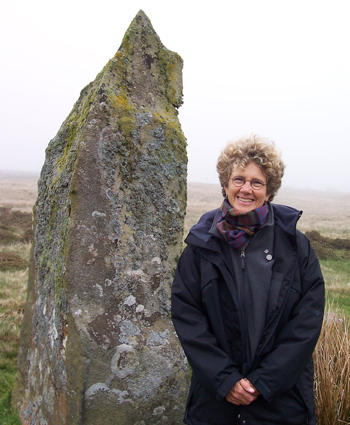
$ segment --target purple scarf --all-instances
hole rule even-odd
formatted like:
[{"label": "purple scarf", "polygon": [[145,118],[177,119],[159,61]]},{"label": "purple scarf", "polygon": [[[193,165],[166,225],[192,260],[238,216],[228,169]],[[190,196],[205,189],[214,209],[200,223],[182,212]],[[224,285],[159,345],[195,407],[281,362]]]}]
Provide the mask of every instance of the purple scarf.
[{"label": "purple scarf", "polygon": [[250,237],[264,225],[269,211],[269,207],[266,203],[260,207],[247,213],[240,212],[231,206],[226,197],[220,209],[220,214],[218,218],[217,225],[218,230],[221,232],[229,244],[233,245],[237,250],[243,250],[247,247]]}]

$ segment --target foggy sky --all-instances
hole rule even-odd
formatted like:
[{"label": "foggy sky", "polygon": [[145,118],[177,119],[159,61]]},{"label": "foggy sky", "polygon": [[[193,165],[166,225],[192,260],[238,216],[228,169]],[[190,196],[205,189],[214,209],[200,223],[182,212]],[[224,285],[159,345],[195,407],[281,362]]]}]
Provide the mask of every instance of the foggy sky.
[{"label": "foggy sky", "polygon": [[82,89],[93,80],[119,48],[124,34],[139,8],[146,13],[164,45],[184,58],[184,104],[179,111],[181,125],[187,139],[189,160],[188,180],[192,182],[217,183],[216,160],[227,141],[253,133],[258,133],[275,141],[287,166],[283,184],[290,187],[350,192],[349,142],[350,84],[348,1],[297,0],[207,1],[185,1],[169,2],[148,0],[127,2],[101,0],[97,2],[66,0],[51,3],[46,0],[16,1],[2,0],[1,44],[0,169],[40,172],[44,160],[45,149],[72,108]]}]

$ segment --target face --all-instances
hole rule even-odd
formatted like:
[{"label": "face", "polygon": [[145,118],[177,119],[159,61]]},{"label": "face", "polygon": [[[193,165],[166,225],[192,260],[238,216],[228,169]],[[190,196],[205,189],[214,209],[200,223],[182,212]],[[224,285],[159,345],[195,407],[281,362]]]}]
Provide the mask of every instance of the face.
[{"label": "face", "polygon": [[[252,189],[249,179],[250,181],[257,180],[265,184],[267,183],[266,177],[262,170],[254,163],[250,161],[245,168],[237,167],[231,174],[228,185],[225,189],[228,200],[232,207],[241,212],[246,213],[260,207],[269,199],[270,195],[267,195],[267,186],[263,186],[261,189],[257,190]],[[241,187],[236,187],[231,180],[235,177],[241,177],[246,180],[244,185]]]}]

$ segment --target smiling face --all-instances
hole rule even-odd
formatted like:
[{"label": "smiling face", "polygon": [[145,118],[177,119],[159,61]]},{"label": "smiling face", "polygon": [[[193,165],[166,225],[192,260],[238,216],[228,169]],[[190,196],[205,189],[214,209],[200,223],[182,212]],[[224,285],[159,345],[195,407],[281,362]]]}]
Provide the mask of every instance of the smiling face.
[{"label": "smiling face", "polygon": [[[270,197],[267,193],[267,186],[263,186],[261,189],[257,190],[252,189],[250,181],[259,181],[266,184],[267,180],[265,175],[258,165],[250,161],[245,168],[237,167],[231,174],[228,185],[225,189],[226,195],[231,206],[241,212],[246,213],[262,206]],[[241,177],[247,182],[241,187],[236,187],[231,180],[236,177]]]}]

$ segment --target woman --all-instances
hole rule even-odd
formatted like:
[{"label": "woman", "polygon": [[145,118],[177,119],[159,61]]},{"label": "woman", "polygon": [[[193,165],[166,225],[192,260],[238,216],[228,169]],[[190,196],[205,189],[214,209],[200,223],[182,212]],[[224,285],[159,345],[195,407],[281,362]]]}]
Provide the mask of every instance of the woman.
[{"label": "woman", "polygon": [[187,245],[179,261],[172,289],[172,316],[174,325],[193,372],[184,423],[194,425],[230,425],[235,424],[256,425],[288,424],[293,425],[316,424],[313,390],[313,372],[312,355],[322,324],[324,304],[324,283],[317,258],[306,237],[295,228],[301,213],[292,208],[271,203],[281,185],[285,166],[273,143],[256,136],[227,144],[218,160],[217,167],[224,197],[221,208],[204,214],[186,238]]}]

